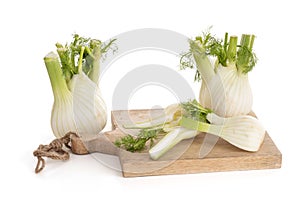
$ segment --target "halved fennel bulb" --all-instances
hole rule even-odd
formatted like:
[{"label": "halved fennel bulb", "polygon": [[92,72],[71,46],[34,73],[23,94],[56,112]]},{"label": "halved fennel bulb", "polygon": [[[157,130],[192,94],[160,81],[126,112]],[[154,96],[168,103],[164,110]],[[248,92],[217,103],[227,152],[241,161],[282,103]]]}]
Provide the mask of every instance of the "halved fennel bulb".
[{"label": "halved fennel bulb", "polygon": [[207,119],[211,124],[207,132],[208,133],[216,135],[220,137],[235,146],[241,149],[248,151],[254,151],[252,152],[258,151],[264,139],[265,135],[265,129],[258,119],[249,115],[243,115],[226,118],[219,117],[213,113],[209,113],[207,116]]}]

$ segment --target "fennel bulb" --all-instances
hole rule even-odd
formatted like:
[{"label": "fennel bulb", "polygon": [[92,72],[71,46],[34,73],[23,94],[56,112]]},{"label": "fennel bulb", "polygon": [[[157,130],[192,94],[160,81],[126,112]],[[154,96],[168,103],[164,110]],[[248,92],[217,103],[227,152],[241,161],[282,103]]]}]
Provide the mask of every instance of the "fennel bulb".
[{"label": "fennel bulb", "polygon": [[[212,110],[219,115],[225,117],[248,114],[252,110],[253,98],[252,93],[248,78],[248,72],[252,70],[256,63],[256,57],[252,50],[255,36],[243,34],[239,45],[237,45],[237,36],[231,36],[228,44],[228,35],[226,32],[224,41],[219,40],[211,36],[210,33],[204,33],[204,35],[200,37],[196,37],[196,40],[190,40],[190,52],[184,54],[181,60],[181,69],[190,68],[195,68],[197,69],[195,77],[195,80],[202,80],[199,97],[199,101],[201,105]],[[192,60],[196,62],[196,67],[194,65]]]},{"label": "fennel bulb", "polygon": [[54,97],[54,102],[51,117],[51,125],[54,135],[58,138],[62,137],[69,132],[73,132],[83,137],[88,137],[97,134],[105,127],[107,119],[107,112],[105,103],[101,95],[98,85],[98,81],[100,73],[100,62],[101,54],[106,52],[114,40],[104,47],[99,40],[93,40],[80,37],[78,35],[74,35],[74,41],[69,45],[56,44],[59,57],[54,53],[52,52],[45,56],[44,60],[51,83]]},{"label": "fennel bulb", "polygon": [[207,82],[203,81],[200,89],[199,100],[200,104],[207,108],[211,109],[217,114],[221,116],[227,117],[240,115],[244,115],[249,114],[252,108],[253,100],[252,91],[249,82],[247,74],[241,73],[238,72],[236,67],[232,65],[233,66],[223,67],[220,63],[215,70],[215,74]]}]

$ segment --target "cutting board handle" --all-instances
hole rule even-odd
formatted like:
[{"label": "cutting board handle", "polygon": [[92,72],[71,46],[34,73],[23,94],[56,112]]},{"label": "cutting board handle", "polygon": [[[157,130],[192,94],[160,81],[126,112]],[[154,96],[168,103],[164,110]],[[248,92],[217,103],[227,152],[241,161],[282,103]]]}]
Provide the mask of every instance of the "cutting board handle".
[{"label": "cutting board handle", "polygon": [[86,140],[81,140],[83,139],[77,136],[72,136],[71,139],[71,149],[74,154],[84,155],[85,154],[96,152],[112,155],[118,155],[119,151],[119,148],[115,146],[113,142],[118,138],[123,135],[121,131],[117,128],[115,130],[102,133],[99,134],[93,138]]}]

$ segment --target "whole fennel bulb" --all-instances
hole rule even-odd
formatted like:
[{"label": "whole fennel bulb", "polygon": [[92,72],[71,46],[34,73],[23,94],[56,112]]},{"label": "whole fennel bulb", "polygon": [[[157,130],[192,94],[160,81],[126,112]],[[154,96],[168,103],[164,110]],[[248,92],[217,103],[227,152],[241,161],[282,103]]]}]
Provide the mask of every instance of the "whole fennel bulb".
[{"label": "whole fennel bulb", "polygon": [[[209,33],[204,33],[202,37],[198,37],[194,40],[190,40],[190,52],[184,54],[181,60],[181,67],[182,69],[195,67],[197,69],[195,79],[198,80],[202,79],[202,82],[199,97],[199,102],[205,107],[211,109],[220,116],[227,117],[239,115],[246,115],[252,110],[253,98],[248,76],[248,72],[252,70],[256,63],[256,57],[252,50],[255,37],[256,36],[243,34],[239,46],[237,43],[239,39],[235,36],[231,36],[228,43],[228,36],[227,32],[223,41],[216,39]],[[195,61],[196,67],[194,65],[193,60]]]},{"label": "whole fennel bulb", "polygon": [[56,44],[59,57],[54,53],[52,52],[45,56],[44,60],[51,83],[54,96],[54,102],[51,117],[51,125],[54,135],[58,138],[62,137],[69,132],[73,132],[83,137],[89,137],[98,133],[105,127],[107,119],[107,112],[105,103],[102,97],[98,86],[98,82],[100,70],[100,61],[101,55],[107,51],[114,40],[105,46],[98,40],[93,40],[80,37],[78,35],[74,35],[74,41],[69,45]]}]

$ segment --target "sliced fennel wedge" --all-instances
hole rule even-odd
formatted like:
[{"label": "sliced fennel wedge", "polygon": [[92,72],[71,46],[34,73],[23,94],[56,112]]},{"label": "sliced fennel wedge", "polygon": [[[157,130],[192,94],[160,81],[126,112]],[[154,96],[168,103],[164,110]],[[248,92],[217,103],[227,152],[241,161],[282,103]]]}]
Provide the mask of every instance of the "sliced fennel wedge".
[{"label": "sliced fennel wedge", "polygon": [[163,155],[170,149],[181,141],[185,139],[189,139],[195,137],[198,133],[202,132],[218,136],[225,140],[231,144],[243,150],[249,151],[253,152],[258,151],[264,139],[265,134],[265,130],[259,121],[255,118],[251,116],[246,115],[227,118],[223,118],[218,116],[213,113],[208,113],[207,118],[211,123],[211,124],[191,119],[183,116],[180,122],[180,128],[176,128],[170,132],[163,138],[153,147],[149,150],[150,157],[155,160],[159,158]]}]

